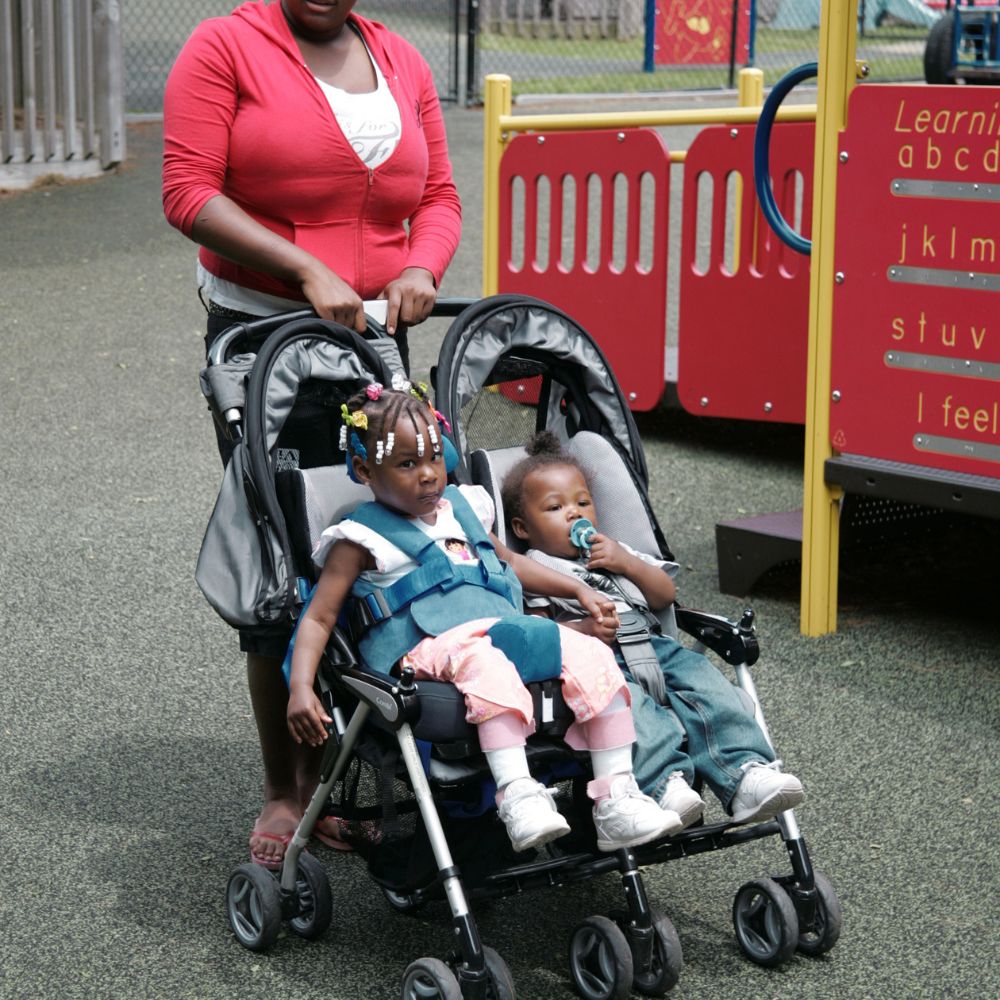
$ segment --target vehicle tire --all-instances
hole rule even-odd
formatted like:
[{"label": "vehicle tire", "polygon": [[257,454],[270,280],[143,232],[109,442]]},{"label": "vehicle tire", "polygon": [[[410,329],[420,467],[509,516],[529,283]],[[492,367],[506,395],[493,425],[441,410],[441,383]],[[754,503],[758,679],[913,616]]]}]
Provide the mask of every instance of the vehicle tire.
[{"label": "vehicle tire", "polygon": [[282,916],[279,888],[277,880],[271,872],[259,865],[247,863],[238,867],[229,878],[226,894],[227,915],[234,934],[241,945],[251,951],[265,951],[273,945],[279,934]]},{"label": "vehicle tire", "polygon": [[311,854],[304,851],[299,855],[297,863],[296,882],[296,893],[299,905],[299,914],[290,920],[289,925],[292,932],[305,939],[314,940],[322,936],[329,927],[332,920],[332,897],[326,872],[321,862]]},{"label": "vehicle tire", "polygon": [[798,951],[812,957],[824,954],[833,948],[840,936],[842,924],[842,909],[836,893],[826,876],[821,871],[814,871],[814,883],[817,894],[815,917],[810,926],[804,925],[800,918],[799,925]]},{"label": "vehicle tire", "polygon": [[511,973],[506,963],[492,947],[484,946],[483,951],[489,979],[487,990],[487,1000],[516,1000],[516,994]]},{"label": "vehicle tire", "polygon": [[602,916],[591,916],[579,924],[571,934],[569,945],[570,975],[577,993],[586,1000],[628,1000],[634,975],[631,950],[624,932],[612,920]]},{"label": "vehicle tire", "polygon": [[946,12],[931,28],[925,45],[924,62],[924,71],[925,81],[929,84],[950,84],[955,82],[950,73],[951,68],[954,22],[952,16]]},{"label": "vehicle tire", "polygon": [[402,1000],[462,1000],[461,988],[456,976],[444,962],[435,958],[421,958],[411,962],[404,972],[402,982]]},{"label": "vehicle tire", "polygon": [[770,878],[761,878],[744,884],[735,895],[733,907],[733,922],[739,947],[752,962],[765,967],[776,967],[788,961],[795,951],[799,938],[798,918],[792,900],[782,886]]}]

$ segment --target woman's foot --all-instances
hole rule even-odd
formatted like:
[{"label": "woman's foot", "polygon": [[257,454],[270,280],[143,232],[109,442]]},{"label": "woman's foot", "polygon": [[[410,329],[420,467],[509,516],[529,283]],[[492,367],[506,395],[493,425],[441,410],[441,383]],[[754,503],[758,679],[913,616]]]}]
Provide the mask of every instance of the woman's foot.
[{"label": "woman's foot", "polygon": [[284,858],[286,848],[301,818],[301,813],[294,801],[285,799],[274,799],[266,802],[255,822],[249,840],[249,846],[252,861],[270,869],[280,868]]}]

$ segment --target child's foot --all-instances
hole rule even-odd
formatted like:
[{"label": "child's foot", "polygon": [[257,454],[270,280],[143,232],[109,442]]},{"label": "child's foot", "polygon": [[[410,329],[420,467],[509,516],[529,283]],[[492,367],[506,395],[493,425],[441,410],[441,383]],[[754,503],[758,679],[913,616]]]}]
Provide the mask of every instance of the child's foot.
[{"label": "child's foot", "polygon": [[569,832],[569,824],[556,807],[553,792],[530,778],[516,778],[498,795],[500,819],[506,827],[515,851],[526,851],[530,847],[539,847]]},{"label": "child's foot", "polygon": [[685,829],[694,822],[702,815],[705,803],[701,797],[687,782],[682,771],[675,771],[669,776],[666,787],[659,800],[660,809],[673,811],[678,814],[681,822],[681,829]]},{"label": "child's foot", "polygon": [[780,759],[767,764],[757,761],[743,765],[744,775],[737,787],[730,804],[733,823],[741,823],[772,818],[778,814],[799,804],[804,798],[803,786],[797,777],[780,771]]},{"label": "child's foot", "polygon": [[567,821],[558,811],[553,801],[553,793],[539,783],[529,778],[520,778],[510,782],[499,796],[499,815],[506,827],[515,851],[522,851],[545,844],[569,832],[570,827]]},{"label": "child's foot", "polygon": [[677,832],[682,827],[680,818],[675,811],[661,809],[654,800],[640,791],[632,774],[620,774],[611,779],[609,794],[596,803],[593,810],[594,823],[597,833],[597,847],[603,851],[613,851],[620,848],[636,846]]},{"label": "child's foot", "polygon": [[288,845],[301,817],[295,807],[294,803],[284,798],[266,801],[255,823],[249,839],[251,860],[255,863],[271,869],[280,868]]}]

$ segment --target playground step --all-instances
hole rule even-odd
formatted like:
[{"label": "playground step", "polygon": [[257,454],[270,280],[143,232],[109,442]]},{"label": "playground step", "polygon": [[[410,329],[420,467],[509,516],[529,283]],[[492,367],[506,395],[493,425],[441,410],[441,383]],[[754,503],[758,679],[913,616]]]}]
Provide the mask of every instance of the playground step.
[{"label": "playground step", "polygon": [[[845,492],[840,519],[840,545],[842,549],[913,537],[957,522],[956,514],[1000,519],[1000,481],[984,477],[950,472],[861,456],[841,455],[825,462],[825,482],[842,487]],[[801,559],[802,509],[720,522],[715,526],[720,591],[745,597],[761,575],[780,564]]]}]

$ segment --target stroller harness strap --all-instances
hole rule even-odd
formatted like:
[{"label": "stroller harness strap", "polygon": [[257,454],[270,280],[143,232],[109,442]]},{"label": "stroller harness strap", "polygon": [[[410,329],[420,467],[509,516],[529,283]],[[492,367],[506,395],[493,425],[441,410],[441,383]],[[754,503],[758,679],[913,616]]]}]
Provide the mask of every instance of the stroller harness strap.
[{"label": "stroller harness strap", "polygon": [[[375,503],[363,504],[349,517],[381,535],[417,564],[418,568],[386,588],[379,588],[360,577],[352,588],[355,630],[362,656],[371,669],[387,674],[398,660],[427,636],[437,635],[454,626],[478,618],[493,617],[504,618],[521,613],[521,587],[512,570],[500,561],[488,536],[468,502],[454,486],[444,490],[469,544],[475,548],[478,562],[472,565],[455,564],[432,538],[404,518]],[[451,592],[463,587],[461,598]]]}]

